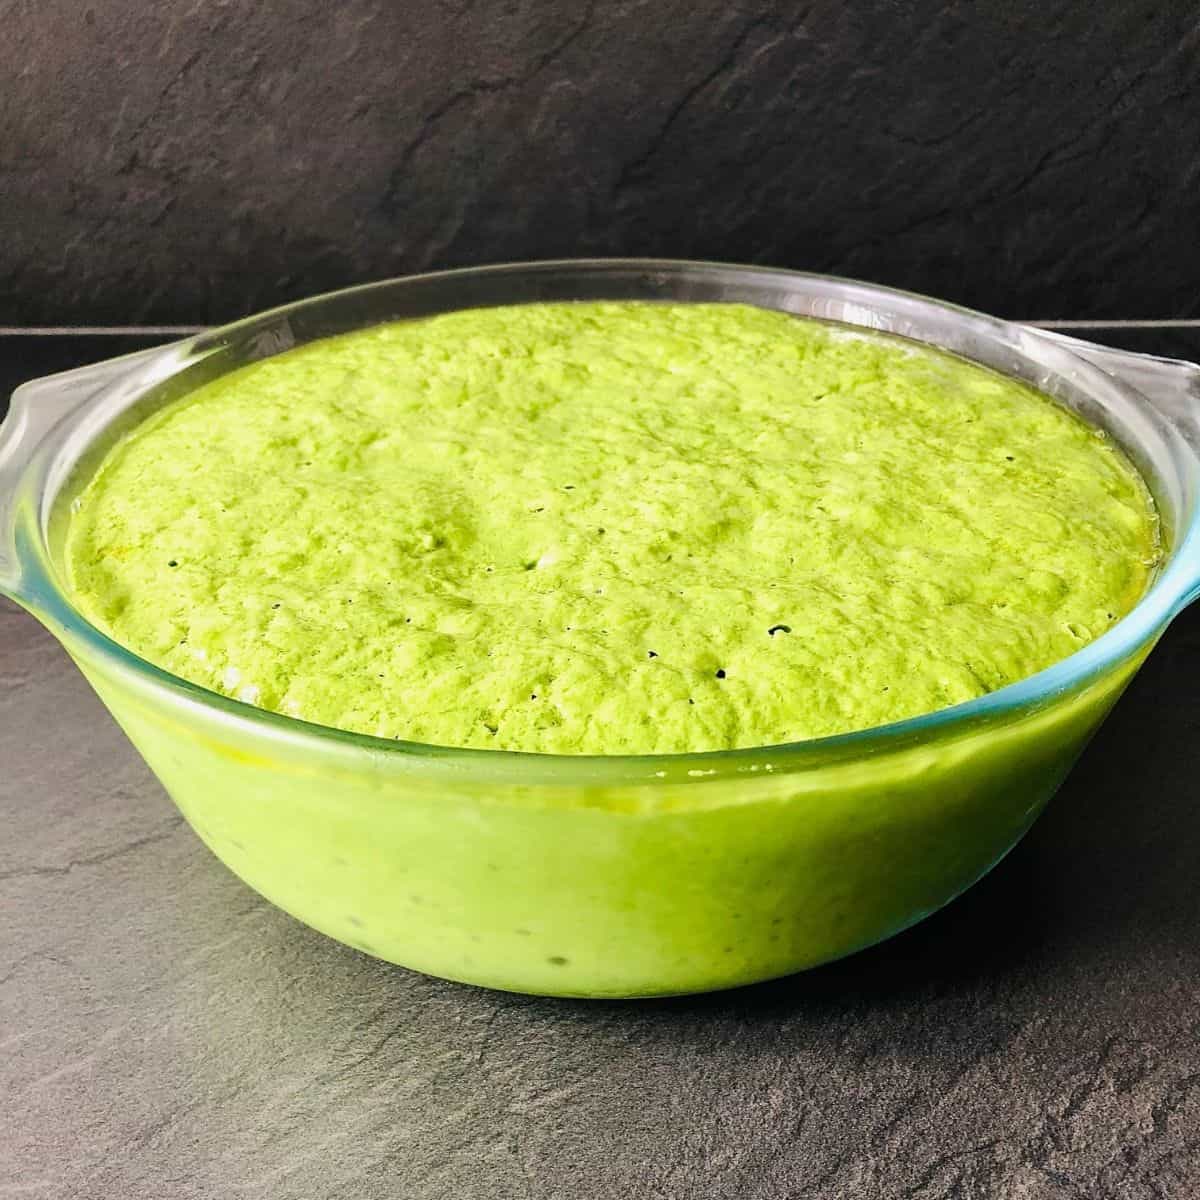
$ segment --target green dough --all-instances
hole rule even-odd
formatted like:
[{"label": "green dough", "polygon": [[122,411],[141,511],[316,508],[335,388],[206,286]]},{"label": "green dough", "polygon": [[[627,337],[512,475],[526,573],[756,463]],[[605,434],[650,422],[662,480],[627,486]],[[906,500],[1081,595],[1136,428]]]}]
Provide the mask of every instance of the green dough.
[{"label": "green dough", "polygon": [[972,364],[904,341],[740,305],[587,302],[468,310],[322,340],[247,366],[204,386],[147,420],[115,446],[78,496],[68,531],[69,582],[81,610],[104,631],[148,661],[215,691],[305,720],[379,736],[445,745],[572,754],[664,753],[765,745],[834,734],[915,716],[990,692],[1062,659],[1107,630],[1140,599],[1158,559],[1157,525],[1147,488],[1112,441],[1034,390]]}]

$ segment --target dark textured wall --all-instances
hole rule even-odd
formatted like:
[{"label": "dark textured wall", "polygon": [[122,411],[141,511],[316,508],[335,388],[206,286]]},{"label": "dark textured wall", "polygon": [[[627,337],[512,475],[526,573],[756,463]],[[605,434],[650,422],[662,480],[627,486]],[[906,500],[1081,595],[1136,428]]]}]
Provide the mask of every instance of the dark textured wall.
[{"label": "dark textured wall", "polygon": [[218,320],[321,289],[430,267],[546,256],[644,254],[748,260],[849,274],[922,290],[1009,315],[1179,316],[1200,312],[1200,12],[1193,0],[886,0],[738,5],[719,0],[438,2],[159,0],[0,0],[0,323]]}]

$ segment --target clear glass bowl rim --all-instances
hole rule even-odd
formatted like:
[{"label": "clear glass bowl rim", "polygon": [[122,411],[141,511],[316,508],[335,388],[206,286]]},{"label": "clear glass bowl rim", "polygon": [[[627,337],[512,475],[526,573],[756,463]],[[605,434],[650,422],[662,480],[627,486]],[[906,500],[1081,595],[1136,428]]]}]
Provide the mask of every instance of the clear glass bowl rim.
[{"label": "clear glass bowl rim", "polygon": [[[211,691],[153,665],[108,637],[74,608],[52,569],[43,519],[33,539],[18,521],[15,533],[17,561],[37,597],[36,612],[154,701],[194,709],[286,748],[349,755],[347,766],[361,765],[364,756],[419,773],[526,785],[585,786],[700,781],[763,770],[788,774],[915,745],[977,725],[1001,722],[1071,693],[1148,647],[1200,588],[1200,520],[1194,511],[1186,527],[1178,530],[1165,567],[1135,607],[1106,634],[1036,674],[974,699],[905,720],[825,737],[763,746],[673,754],[573,755],[441,746],[345,731],[268,711]],[[839,285],[860,293],[909,303],[1005,331],[1031,333],[1027,327],[912,292],[823,274],[752,265],[669,259],[612,258],[543,260],[468,267],[393,278],[328,292],[270,309],[155,349],[160,353],[230,340],[241,332],[328,303],[406,285],[525,273],[578,271],[584,277],[606,272],[642,272],[654,275],[701,272]],[[1066,348],[1084,378],[1099,369]],[[28,603],[18,590],[13,598]]]}]

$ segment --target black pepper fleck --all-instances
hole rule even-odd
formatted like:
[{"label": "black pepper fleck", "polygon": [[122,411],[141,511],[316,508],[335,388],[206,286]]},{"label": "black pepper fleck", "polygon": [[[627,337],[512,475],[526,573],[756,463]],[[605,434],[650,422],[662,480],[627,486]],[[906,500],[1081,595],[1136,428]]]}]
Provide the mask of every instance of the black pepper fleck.
[{"label": "black pepper fleck", "polygon": [[714,676],[718,679],[726,679],[726,673],[724,669],[717,669]]},{"label": "black pepper fleck", "polygon": [[791,627],[785,624],[778,624],[768,629],[768,635],[773,637],[777,632],[792,633]]}]

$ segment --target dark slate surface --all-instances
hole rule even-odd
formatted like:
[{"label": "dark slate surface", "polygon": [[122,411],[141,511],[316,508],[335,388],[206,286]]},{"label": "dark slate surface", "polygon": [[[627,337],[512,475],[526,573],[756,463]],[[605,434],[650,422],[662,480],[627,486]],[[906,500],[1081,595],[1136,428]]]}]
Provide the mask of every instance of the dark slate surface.
[{"label": "dark slate surface", "polygon": [[270,4],[0,0],[0,324],[218,320],[339,285],[436,266],[560,255],[635,254],[761,261],[877,279],[1015,316],[1179,316],[1200,312],[1200,17],[1192,0],[908,0],[880,3],[696,0],[514,0],[510,3],[283,0]]},{"label": "dark slate surface", "polygon": [[[0,603],[0,1195],[42,1200],[508,1200],[895,1200],[1190,1200],[1200,1193],[1200,716],[1200,608],[1178,619],[1042,820],[999,869],[947,910],[882,947],[788,981],[714,996],[661,1002],[581,1003],[520,998],[429,980],[339,946],[272,909],[229,874],[193,836],[62,653],[29,617]],[[0,342],[0,384],[134,346],[134,341],[8,338]],[[1200,357],[1200,330],[1103,334],[1127,347]]]}]

